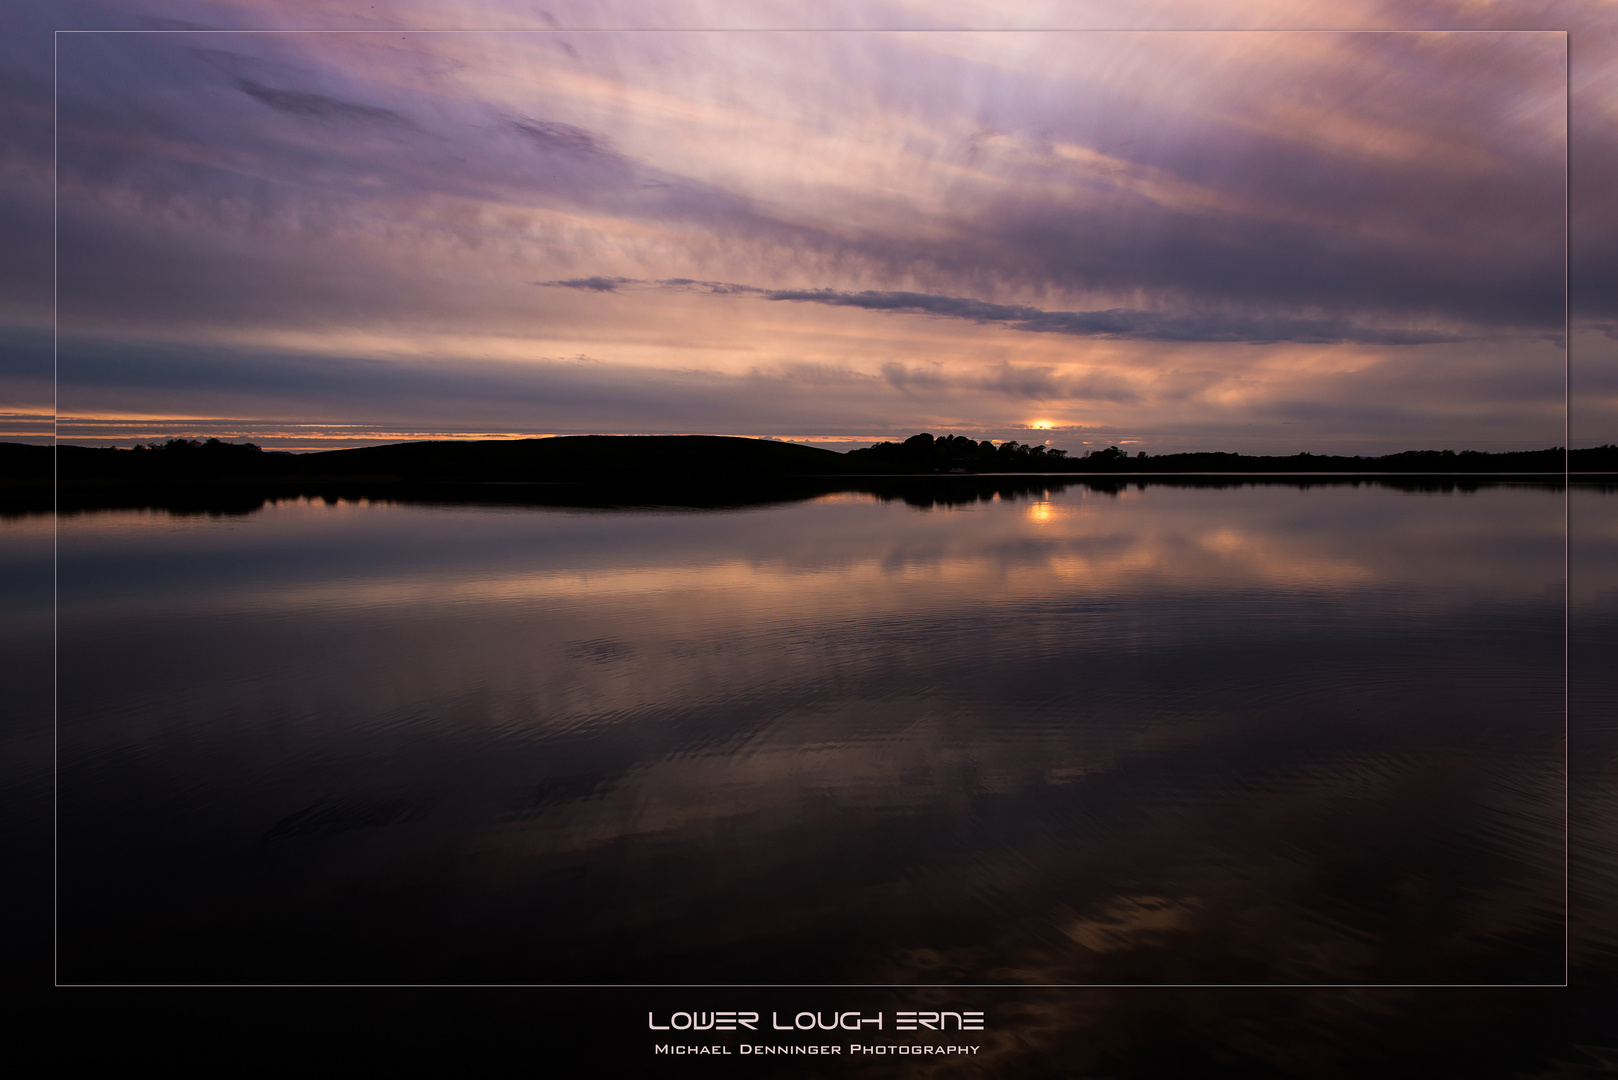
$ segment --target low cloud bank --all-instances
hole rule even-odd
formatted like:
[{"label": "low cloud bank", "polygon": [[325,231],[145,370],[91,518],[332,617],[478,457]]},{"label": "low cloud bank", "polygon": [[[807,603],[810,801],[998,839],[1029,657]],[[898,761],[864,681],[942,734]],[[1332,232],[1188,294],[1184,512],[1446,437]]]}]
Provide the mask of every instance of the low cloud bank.
[{"label": "low cloud bank", "polygon": [[648,280],[600,276],[536,282],[540,286],[615,292],[627,286],[704,291],[719,295],[752,295],[771,301],[810,303],[901,314],[917,314],[1002,325],[1017,331],[1119,339],[1177,342],[1266,343],[1413,345],[1460,342],[1469,337],[1431,329],[1368,326],[1343,318],[1307,318],[1215,312],[1177,314],[1125,308],[1085,311],[1050,311],[1028,306],[1000,304],[972,298],[902,291],[811,289],[770,289],[734,283],[674,279]]}]

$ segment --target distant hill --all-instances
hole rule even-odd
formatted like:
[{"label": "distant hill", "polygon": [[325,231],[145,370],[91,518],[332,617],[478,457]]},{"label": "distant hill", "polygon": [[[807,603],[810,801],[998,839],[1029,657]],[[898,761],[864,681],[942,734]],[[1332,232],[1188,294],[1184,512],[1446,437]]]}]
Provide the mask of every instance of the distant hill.
[{"label": "distant hill", "polygon": [[52,447],[13,443],[0,443],[0,478],[14,483],[25,481],[41,481],[48,482],[52,474]]},{"label": "distant hill", "polygon": [[806,445],[725,436],[564,436],[544,439],[408,443],[307,454],[278,463],[278,467],[295,466],[299,475],[392,476],[410,480],[549,481],[579,481],[635,475],[671,480],[706,480],[719,477],[742,478],[836,474],[846,471],[844,455]]},{"label": "distant hill", "polygon": [[[662,483],[705,483],[847,473],[846,456],[819,448],[767,440],[716,436],[568,436],[542,439],[414,442],[302,454],[264,453],[251,444],[182,440],[132,450],[60,446],[56,469],[62,482],[204,482],[352,480],[416,483],[587,482],[628,479]],[[48,475],[49,448],[17,447],[42,454],[15,454],[17,462]]]},{"label": "distant hill", "polygon": [[[1090,474],[1103,473],[1199,474],[1212,473],[1286,474],[1291,473],[1562,473],[1565,459],[1563,448],[1506,453],[1411,451],[1377,457],[1321,455],[1259,456],[1217,452],[1198,452],[1132,456],[1115,445],[1077,459],[1039,445],[1024,445],[1011,441],[997,445],[952,435],[936,437],[924,432],[901,443],[886,442],[847,453],[851,468],[862,475],[883,474],[1019,472]],[[1572,471],[1618,471],[1618,446],[1576,450],[1570,455]]]},{"label": "distant hill", "polygon": [[[58,446],[54,456],[55,476],[64,489],[157,484],[211,485],[350,482],[422,484],[555,483],[692,487],[812,478],[967,473],[1120,474],[1189,475],[1215,473],[1278,474],[1305,473],[1417,474],[1562,473],[1565,459],[1562,449],[1493,454],[1470,451],[1413,451],[1377,457],[1311,455],[1257,456],[1222,453],[1128,454],[1115,446],[1076,459],[1040,446],[975,441],[966,437],[923,434],[898,443],[885,442],[843,454],[799,444],[723,436],[572,436],[541,439],[413,442],[303,454],[264,452],[252,444],[186,440],[129,449]],[[0,481],[9,487],[48,488],[52,478],[52,447],[0,443]],[[1574,450],[1569,456],[1573,471],[1618,473],[1618,446]]]}]

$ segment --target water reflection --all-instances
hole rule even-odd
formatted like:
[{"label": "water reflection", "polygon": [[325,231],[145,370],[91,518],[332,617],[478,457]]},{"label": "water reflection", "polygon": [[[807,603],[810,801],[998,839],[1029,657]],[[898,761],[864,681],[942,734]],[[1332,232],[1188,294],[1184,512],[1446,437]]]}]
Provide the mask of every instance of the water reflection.
[{"label": "water reflection", "polygon": [[68,980],[1019,983],[1561,982],[1563,494],[1557,489],[1502,485],[1459,496],[1366,485],[1242,486],[854,492],[715,510],[281,501],[233,518],[115,510],[63,518],[61,533],[62,960]]}]

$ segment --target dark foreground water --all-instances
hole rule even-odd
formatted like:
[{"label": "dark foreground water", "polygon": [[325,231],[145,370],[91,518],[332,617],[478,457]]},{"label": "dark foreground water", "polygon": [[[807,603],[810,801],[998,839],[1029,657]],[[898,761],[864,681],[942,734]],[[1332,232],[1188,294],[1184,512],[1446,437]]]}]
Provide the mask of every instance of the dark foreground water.
[{"label": "dark foreground water", "polygon": [[[865,1009],[983,1007],[991,1017],[981,1056],[928,1067],[1092,1075],[1308,1075],[1461,1061],[1460,1075],[1551,1074],[1606,1059],[1615,942],[1613,648],[1618,642],[1618,497],[1575,490],[1571,606],[1564,606],[1564,491],[1525,483],[1428,493],[1364,484],[1095,489],[1080,483],[1032,490],[922,487],[901,498],[852,493],[740,508],[592,508],[286,501],[232,516],[129,510],[62,515],[58,531],[58,979],[64,983],[1003,984],[1111,989],[579,991],[595,1028],[644,1057],[647,1009]],[[1445,989],[1297,990],[1317,984],[1442,984]],[[50,518],[12,518],[12,539],[49,532]],[[1171,990],[1175,984],[1279,984],[1286,989]],[[1572,660],[1573,728],[1566,728],[1564,664]],[[1569,840],[1575,881],[1570,921],[1564,885]]]}]

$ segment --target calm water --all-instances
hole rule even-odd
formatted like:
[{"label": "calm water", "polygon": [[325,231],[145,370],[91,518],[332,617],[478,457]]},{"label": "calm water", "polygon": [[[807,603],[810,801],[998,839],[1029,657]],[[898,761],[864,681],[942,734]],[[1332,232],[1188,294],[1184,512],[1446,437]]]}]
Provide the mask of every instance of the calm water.
[{"label": "calm water", "polygon": [[[1562,983],[1564,975],[1563,492],[1521,484],[1446,495],[1351,485],[1095,490],[1078,485],[933,504],[852,493],[738,510],[602,509],[285,502],[231,517],[120,510],[62,517],[59,530],[60,976],[65,981],[704,983]],[[1576,578],[1574,600],[1611,618],[1612,580]]]}]

